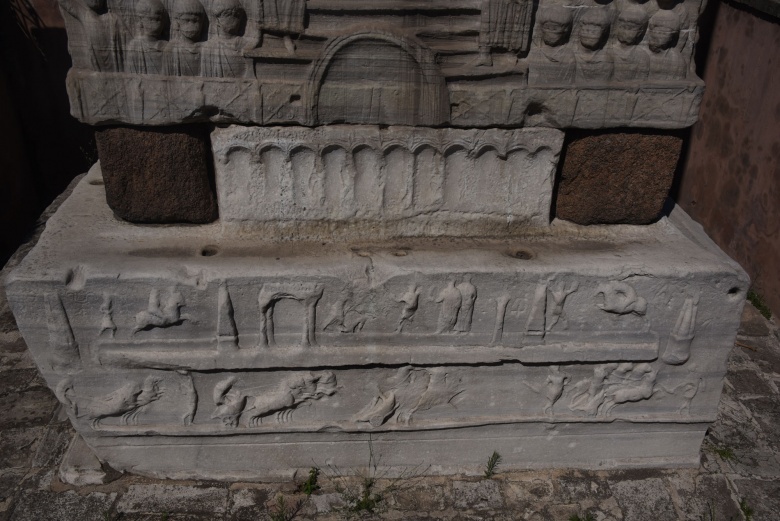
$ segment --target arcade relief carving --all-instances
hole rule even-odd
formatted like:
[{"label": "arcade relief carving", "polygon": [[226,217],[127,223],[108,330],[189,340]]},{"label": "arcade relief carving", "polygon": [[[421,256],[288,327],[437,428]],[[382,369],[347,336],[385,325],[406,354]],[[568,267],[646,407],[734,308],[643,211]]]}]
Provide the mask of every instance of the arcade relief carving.
[{"label": "arcade relief carving", "polygon": [[[554,0],[473,0],[473,9],[454,11],[442,2],[423,9],[398,0],[385,3],[386,14],[379,16],[366,9],[347,9],[335,2],[320,1],[316,9],[307,10],[305,0],[140,0],[130,3],[113,0],[63,0],[60,5],[66,21],[73,67],[68,84],[74,114],[86,123],[168,124],[196,120],[263,124],[294,123],[309,125],[347,123],[474,127],[550,125],[559,126],[645,126],[684,127],[694,122],[701,94],[701,81],[696,78],[691,64],[701,0],[651,0],[641,3],[620,0],[569,6]],[[645,97],[657,105],[663,100],[684,99],[678,112],[666,114],[633,107]],[[613,97],[626,98],[626,111],[620,113],[600,107]],[[478,28],[477,38],[463,38],[465,28]],[[582,98],[577,91],[599,87]]]}]

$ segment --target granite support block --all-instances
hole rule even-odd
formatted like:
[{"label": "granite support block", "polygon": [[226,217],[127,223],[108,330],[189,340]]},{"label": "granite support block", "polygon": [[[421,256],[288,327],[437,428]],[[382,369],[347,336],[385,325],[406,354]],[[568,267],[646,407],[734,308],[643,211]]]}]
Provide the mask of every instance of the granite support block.
[{"label": "granite support block", "polygon": [[182,126],[173,128],[142,128],[122,127],[98,128],[95,134],[108,204],[119,218],[136,223],[209,223],[217,218],[217,205],[214,193],[211,155],[207,129],[196,126]]},{"label": "granite support block", "polygon": [[660,218],[673,181],[682,146],[682,138],[678,132],[643,131],[569,132],[561,160],[560,175],[555,202],[556,217],[580,224],[648,224],[656,221]]}]

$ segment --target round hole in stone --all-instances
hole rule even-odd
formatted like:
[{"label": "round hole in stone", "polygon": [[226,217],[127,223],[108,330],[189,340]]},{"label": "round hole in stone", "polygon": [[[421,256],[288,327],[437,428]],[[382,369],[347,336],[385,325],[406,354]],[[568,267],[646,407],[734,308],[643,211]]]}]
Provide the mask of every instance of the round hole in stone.
[{"label": "round hole in stone", "polygon": [[201,256],[208,257],[217,255],[219,253],[219,249],[217,246],[213,245],[209,245],[204,247],[201,251]]},{"label": "round hole in stone", "polygon": [[740,293],[740,288],[738,287],[733,287],[728,290],[728,295],[733,298],[739,295]]},{"label": "round hole in stone", "polygon": [[95,186],[102,186],[104,185],[104,181],[102,177],[95,179],[89,181],[88,184]]},{"label": "round hole in stone", "polygon": [[529,260],[534,257],[533,253],[527,250],[512,250],[508,255],[513,258],[521,260]]},{"label": "round hole in stone", "polygon": [[403,257],[408,255],[408,251],[402,250],[397,250],[390,253],[394,256],[399,257]]}]

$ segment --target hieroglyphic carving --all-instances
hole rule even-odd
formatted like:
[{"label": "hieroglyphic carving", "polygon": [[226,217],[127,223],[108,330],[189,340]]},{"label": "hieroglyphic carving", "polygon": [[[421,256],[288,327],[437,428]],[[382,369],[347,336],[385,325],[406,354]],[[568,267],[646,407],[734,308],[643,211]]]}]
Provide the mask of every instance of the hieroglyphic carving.
[{"label": "hieroglyphic carving", "polygon": [[678,317],[674,328],[671,332],[665,349],[661,359],[666,363],[672,365],[679,365],[684,363],[689,359],[691,345],[695,335],[696,318],[699,300],[699,295],[686,298]]},{"label": "hieroglyphic carving", "polygon": [[257,388],[240,389],[236,388],[237,377],[231,377],[218,383],[214,388],[213,396],[216,407],[211,417],[222,421],[225,426],[237,427],[242,419],[247,427],[255,427],[261,424],[263,418],[275,414],[277,422],[284,423],[290,420],[293,411],[298,405],[336,394],[337,384],[335,374],[329,371],[318,373],[304,373],[291,375],[281,381],[276,389],[257,394]]},{"label": "hieroglyphic carving", "polygon": [[466,333],[471,331],[473,316],[475,302],[477,298],[477,290],[471,281],[471,277],[467,276],[459,283],[456,286],[461,295],[461,304],[455,330],[462,333]]},{"label": "hieroglyphic carving", "polygon": [[398,300],[398,302],[403,304],[396,330],[396,333],[402,333],[404,325],[412,320],[419,307],[420,290],[417,284],[413,284],[409,288]]},{"label": "hieroglyphic carving", "polygon": [[491,52],[493,48],[502,49],[517,53],[527,50],[531,32],[531,24],[534,2],[530,0],[481,0],[481,11],[479,41],[479,56],[478,65],[492,65]]},{"label": "hieroglyphic carving", "polygon": [[547,282],[537,284],[534,294],[532,304],[526,323],[526,335],[542,337],[545,335],[546,329],[545,325],[546,319],[547,293]]},{"label": "hieroglyphic carving", "polygon": [[355,333],[362,330],[369,318],[365,313],[360,310],[358,305],[354,302],[351,290],[345,294],[340,296],[333,304],[329,313],[326,317],[324,321],[323,331],[336,331],[340,333]]},{"label": "hieroglyphic carving", "polygon": [[503,335],[504,325],[507,310],[507,306],[511,299],[508,295],[502,295],[496,298],[496,314],[492,338],[491,345],[496,345],[500,343]]},{"label": "hieroglyphic carving", "polygon": [[150,292],[147,310],[137,314],[135,318],[136,324],[132,334],[157,328],[165,328],[180,325],[186,321],[192,321],[192,319],[188,314],[180,312],[185,303],[183,295],[175,288],[170,289],[164,304],[162,304],[158,288],[153,288]]},{"label": "hieroglyphic carving", "polygon": [[620,281],[610,281],[609,283],[603,284],[598,287],[595,294],[596,298],[601,300],[595,304],[600,309],[607,312],[620,315],[633,314],[643,316],[647,310],[647,301],[643,298],[638,296],[636,291],[630,284]]},{"label": "hieroglyphic carving", "polygon": [[545,329],[549,332],[561,319],[565,329],[565,324],[564,305],[567,297],[578,290],[579,286],[579,282],[575,280],[570,283],[563,282],[559,282],[553,285],[549,289],[549,295],[552,299],[552,305],[551,307],[548,299],[547,307],[550,312],[550,317],[547,321]]},{"label": "hieroglyphic carving", "polygon": [[187,371],[181,371],[180,374],[184,375],[187,380],[186,382],[185,397],[187,404],[187,412],[182,417],[182,421],[183,425],[188,426],[192,424],[197,412],[198,402],[198,396],[193,377],[191,372]]},{"label": "hieroglyphic carving", "polygon": [[462,304],[462,297],[461,293],[455,285],[455,280],[450,280],[437,296],[435,302],[440,303],[441,307],[436,332],[437,334],[453,332],[458,319],[458,315]]},{"label": "hieroglyphic carving", "polygon": [[416,368],[412,366],[400,367],[397,372],[379,387],[377,394],[365,408],[353,416],[352,420],[356,422],[368,422],[374,427],[379,427],[394,417],[397,423],[410,424],[413,416],[418,411],[427,410],[439,405],[448,405],[455,406],[453,401],[466,390],[459,387],[460,380],[448,373],[446,368]]},{"label": "hieroglyphic carving", "polygon": [[218,294],[217,344],[219,349],[234,349],[238,347],[238,333],[235,321],[232,301],[227,284],[223,282],[219,285]]},{"label": "hieroglyphic carving", "polygon": [[107,293],[103,293],[103,301],[100,308],[102,315],[99,335],[110,338],[114,338],[117,328],[117,327],[113,319],[113,302],[112,297]]},{"label": "hieroglyphic carving", "polygon": [[543,411],[548,416],[554,416],[554,406],[562,396],[565,388],[570,379],[569,375],[560,371],[560,367],[556,365],[550,367],[546,380],[543,386],[535,386],[528,382],[523,382],[527,387],[536,393],[544,397],[546,401]]},{"label": "hieroglyphic carving", "polygon": [[316,344],[316,306],[323,294],[324,289],[322,285],[314,283],[270,283],[263,285],[258,296],[258,302],[260,309],[260,347],[267,347],[276,345],[274,334],[274,307],[280,300],[289,299],[300,302],[305,306],[306,315],[301,342],[301,346],[308,347]]},{"label": "hieroglyphic carving", "polygon": [[78,367],[80,362],[80,354],[78,345],[74,336],[66,310],[58,293],[52,292],[44,295],[48,336],[48,342],[50,354],[50,363],[53,370],[72,370]]}]

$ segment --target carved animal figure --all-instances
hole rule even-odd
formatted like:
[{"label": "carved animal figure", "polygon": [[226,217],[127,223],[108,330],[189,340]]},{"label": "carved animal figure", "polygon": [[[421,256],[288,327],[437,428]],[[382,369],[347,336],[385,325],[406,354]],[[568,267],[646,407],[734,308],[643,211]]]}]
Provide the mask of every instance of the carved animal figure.
[{"label": "carved animal figure", "polygon": [[246,396],[239,391],[232,389],[237,380],[237,377],[231,377],[215,385],[213,392],[213,398],[216,406],[215,410],[211,416],[212,419],[220,419],[225,426],[234,427],[238,425],[239,419],[244,409],[246,402]]},{"label": "carved animal figure", "polygon": [[603,284],[598,287],[596,292],[596,296],[602,295],[604,301],[596,304],[598,308],[610,313],[623,315],[632,313],[638,315],[645,315],[647,308],[647,303],[645,299],[638,296],[635,289],[627,283],[619,281],[610,281],[609,283]]},{"label": "carved animal figure", "polygon": [[419,301],[420,291],[417,285],[412,285],[402,297],[397,301],[404,304],[396,331],[396,333],[401,333],[405,324],[410,321],[411,321],[417,310],[419,305]]},{"label": "carved animal figure", "polygon": [[435,406],[448,404],[454,407],[453,400],[465,390],[459,388],[460,380],[452,378],[443,368],[431,369],[423,369],[410,366],[400,367],[395,375],[388,379],[385,385],[365,408],[353,416],[352,420],[356,422],[367,422],[376,427],[380,426],[394,416],[397,422],[408,425],[417,411],[430,409]]},{"label": "carved animal figure", "polygon": [[100,399],[85,399],[91,403],[86,408],[81,407],[84,412],[81,416],[85,416],[90,419],[93,428],[97,428],[102,420],[109,417],[120,417],[120,423],[124,425],[136,424],[138,415],[144,407],[161,398],[164,394],[160,388],[161,377],[149,376],[142,382],[131,382]]},{"label": "carved animal figure", "polygon": [[133,331],[134,334],[140,331],[146,331],[155,328],[164,328],[179,325],[186,321],[192,320],[189,315],[181,313],[181,308],[185,305],[183,295],[179,292],[172,289],[164,305],[161,305],[158,289],[151,289],[147,311],[138,313],[135,318],[136,325]]},{"label": "carved animal figure", "polygon": [[325,396],[332,396],[336,391],[336,377],[331,371],[316,374],[308,373],[301,375],[293,375],[282,382],[277,390],[260,396],[250,396],[244,413],[248,413],[248,426],[256,426],[262,422],[263,417],[277,412],[277,422],[286,422],[290,419],[293,409],[302,403],[312,400],[317,400]]},{"label": "carved animal figure", "polygon": [[[610,375],[610,379],[617,379],[622,380],[622,385],[618,384],[613,384],[609,386],[605,393],[605,399],[600,408],[604,415],[608,415],[614,407],[622,403],[642,401],[651,398],[655,391],[654,386],[657,372],[650,364],[642,363],[635,366],[632,364],[622,364]],[[625,371],[626,367],[631,367],[629,371]]]}]

